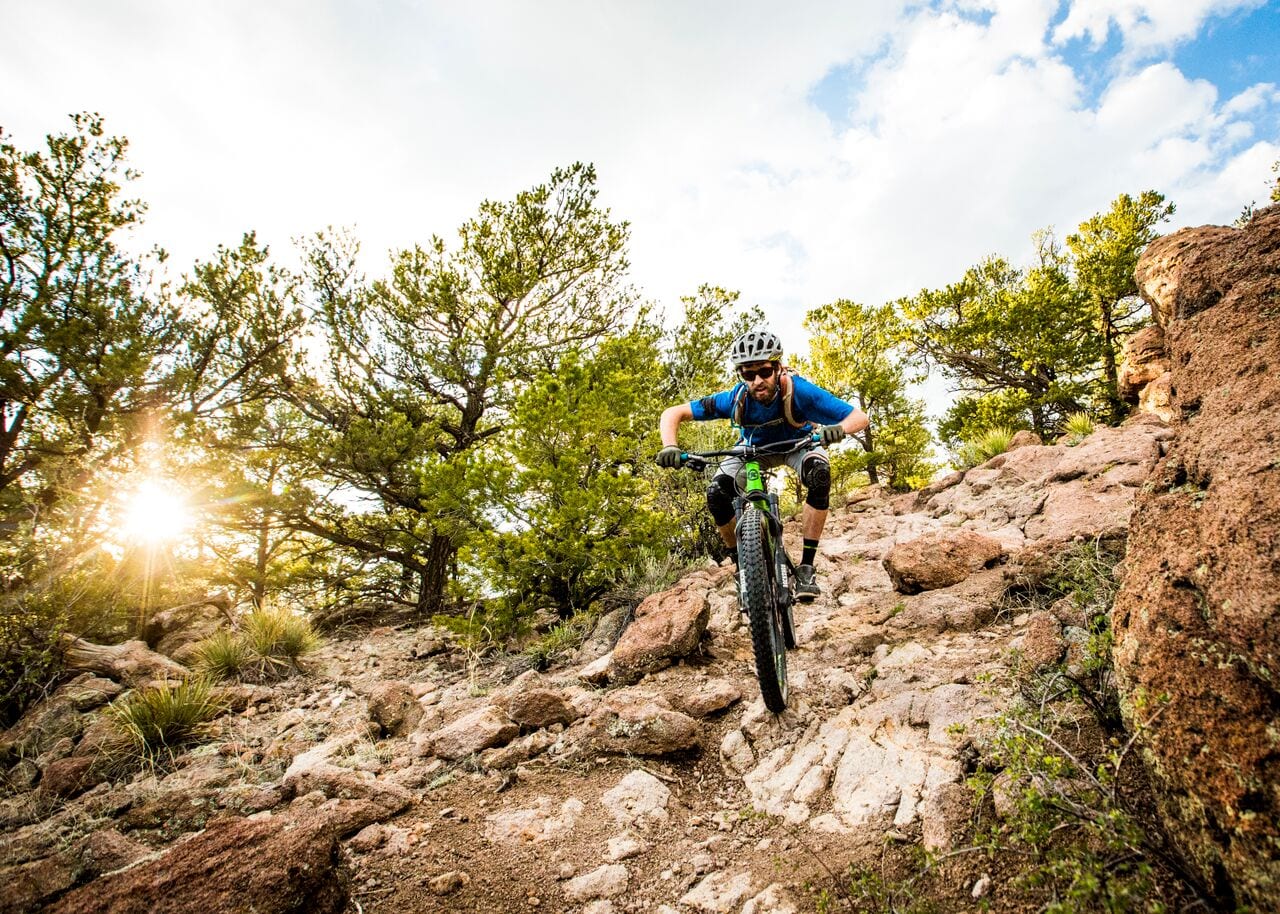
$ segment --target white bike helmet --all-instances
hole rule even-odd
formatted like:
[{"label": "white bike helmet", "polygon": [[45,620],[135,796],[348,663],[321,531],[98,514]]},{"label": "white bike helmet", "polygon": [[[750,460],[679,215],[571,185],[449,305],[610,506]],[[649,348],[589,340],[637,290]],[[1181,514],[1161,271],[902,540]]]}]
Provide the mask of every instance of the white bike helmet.
[{"label": "white bike helmet", "polygon": [[736,368],[756,362],[781,360],[783,353],[783,347],[779,338],[772,332],[765,330],[751,330],[738,337],[732,345],[730,356],[732,364]]}]

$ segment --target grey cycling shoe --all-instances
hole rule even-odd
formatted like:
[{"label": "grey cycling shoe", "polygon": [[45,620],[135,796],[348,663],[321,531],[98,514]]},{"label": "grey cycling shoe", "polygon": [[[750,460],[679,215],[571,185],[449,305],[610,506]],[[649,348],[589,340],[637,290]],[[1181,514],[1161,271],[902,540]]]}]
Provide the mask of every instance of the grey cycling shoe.
[{"label": "grey cycling shoe", "polygon": [[813,565],[803,564],[796,569],[796,580],[795,593],[798,600],[808,602],[821,594],[821,590],[816,581],[816,573]]}]

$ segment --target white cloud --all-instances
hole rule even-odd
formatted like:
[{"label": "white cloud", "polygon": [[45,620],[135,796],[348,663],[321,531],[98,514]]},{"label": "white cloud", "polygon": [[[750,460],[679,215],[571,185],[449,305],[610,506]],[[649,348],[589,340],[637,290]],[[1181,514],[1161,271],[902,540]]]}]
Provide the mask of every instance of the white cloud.
[{"label": "white cloud", "polygon": [[[1163,5],[1077,0],[1057,28],[1058,0],[965,0],[924,7],[895,0],[853,4],[835,0],[789,8],[766,2],[530,3],[506,0],[470,4],[305,2],[190,4],[50,0],[7,6],[10,53],[0,60],[0,79],[28,90],[5,98],[2,121],[21,146],[62,125],[62,113],[92,107],[107,116],[109,129],[129,135],[151,207],[148,229],[183,264],[252,227],[281,249],[291,237],[331,224],[354,224],[376,271],[386,248],[451,233],[483,197],[506,198],[575,159],[596,162],[603,201],[632,224],[633,279],[648,296],[668,304],[706,280],[742,290],[745,302],[763,304],[792,350],[803,344],[803,309],[842,296],[875,303],[948,282],[988,252],[1024,256],[1032,229],[1055,224],[1064,233],[1121,193],[1158,188],[1178,203],[1180,219],[1230,221],[1266,180],[1275,149],[1275,86],[1259,84],[1222,103],[1213,84],[1188,79],[1167,61],[1115,72],[1095,103],[1061,53],[1060,42],[1119,21],[1130,43],[1185,40],[1213,13],[1242,5],[1198,0],[1176,16]],[[851,73],[849,116],[830,118],[809,101],[812,89],[836,67]]]},{"label": "white cloud", "polygon": [[1060,44],[1076,38],[1087,38],[1095,47],[1104,44],[1113,25],[1118,29],[1126,49],[1132,52],[1144,53],[1167,48],[1193,37],[1207,19],[1240,10],[1260,7],[1266,0],[1072,0],[1067,16],[1053,31],[1053,41]]}]

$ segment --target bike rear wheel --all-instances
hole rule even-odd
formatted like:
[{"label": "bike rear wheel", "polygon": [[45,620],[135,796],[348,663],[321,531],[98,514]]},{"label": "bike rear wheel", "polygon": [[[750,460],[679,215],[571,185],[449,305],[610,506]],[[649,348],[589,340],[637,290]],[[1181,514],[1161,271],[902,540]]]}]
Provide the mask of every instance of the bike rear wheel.
[{"label": "bike rear wheel", "polygon": [[755,664],[763,700],[770,712],[779,713],[786,708],[788,690],[786,664],[786,648],[774,574],[774,559],[766,515],[753,505],[745,507],[738,529],[738,553],[741,596],[750,626]]}]

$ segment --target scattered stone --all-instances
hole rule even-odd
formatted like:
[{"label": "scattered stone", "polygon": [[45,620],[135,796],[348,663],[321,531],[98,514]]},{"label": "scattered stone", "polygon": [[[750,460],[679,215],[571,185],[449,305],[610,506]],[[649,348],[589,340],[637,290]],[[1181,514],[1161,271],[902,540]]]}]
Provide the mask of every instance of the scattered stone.
[{"label": "scattered stone", "polygon": [[616,914],[617,909],[611,900],[603,899],[599,899],[590,903],[582,909],[582,914]]},{"label": "scattered stone", "polygon": [[645,853],[650,847],[646,842],[631,834],[625,834],[611,839],[607,842],[606,859],[610,862],[619,862]]},{"label": "scattered stone", "polygon": [[596,686],[604,686],[608,681],[609,670],[612,658],[611,653],[606,653],[583,667],[577,674],[579,679],[585,683]]},{"label": "scattered stone", "polygon": [[742,696],[741,692],[733,683],[726,679],[714,679],[703,683],[691,693],[673,692],[670,697],[673,705],[676,709],[697,718],[703,718],[723,710],[741,700]]},{"label": "scattered stone", "polygon": [[423,717],[423,709],[409,684],[398,681],[383,681],[374,685],[370,691],[368,700],[370,719],[377,724],[382,735],[391,736],[403,736],[415,728]]},{"label": "scattered stone", "polygon": [[581,742],[598,752],[647,756],[661,756],[694,748],[700,743],[701,731],[696,721],[684,714],[661,706],[650,700],[617,694],[569,732],[573,734],[576,741]]},{"label": "scattered stone", "polygon": [[899,593],[910,594],[952,586],[961,582],[975,571],[993,565],[1005,552],[999,541],[971,530],[959,529],[929,532],[918,538],[894,545],[884,557],[882,564]]},{"label": "scattered stone", "polygon": [[41,790],[48,795],[65,799],[70,798],[106,780],[104,768],[97,757],[81,756],[75,756],[54,760],[47,765],[41,775],[40,786]]},{"label": "scattered stone", "polygon": [[611,682],[628,683],[637,681],[645,675],[669,666],[673,660],[686,656],[696,650],[710,618],[708,595],[711,585],[706,571],[684,576],[673,588],[646,597],[636,609],[633,621],[622,634],[612,652],[607,676]]},{"label": "scattered stone", "polygon": [[756,763],[756,756],[750,744],[741,730],[730,730],[723,737],[720,748],[721,759],[727,766],[737,774],[742,775],[754,768]]},{"label": "scattered stone", "polygon": [[668,818],[667,808],[671,795],[670,790],[657,778],[645,771],[637,769],[626,774],[619,783],[601,797],[601,802],[617,822],[625,826],[645,827],[666,822]]},{"label": "scattered stone", "polygon": [[513,769],[519,764],[540,754],[555,745],[559,738],[557,734],[545,729],[536,731],[514,740],[506,746],[486,750],[480,754],[480,763],[484,769],[503,770]]},{"label": "scattered stone", "polygon": [[431,878],[428,883],[428,887],[433,894],[441,896],[449,895],[470,884],[471,880],[469,874],[463,871],[450,871]]},{"label": "scattered stone", "polygon": [[505,744],[519,734],[519,728],[499,707],[487,706],[466,714],[432,734],[428,744],[433,755],[446,760],[456,760],[492,747]]},{"label": "scattered stone", "polygon": [[629,874],[627,868],[620,864],[607,864],[590,872],[567,881],[564,885],[564,890],[567,897],[575,901],[583,902],[601,898],[614,898],[626,892],[629,882]]},{"label": "scattered stone", "polygon": [[572,797],[564,801],[557,811],[552,798],[543,796],[536,799],[534,807],[498,813],[486,817],[485,837],[493,841],[540,842],[561,837],[572,831],[586,808],[582,801]]},{"label": "scattered stone", "polygon": [[750,873],[741,873],[731,876],[726,872],[720,871],[707,876],[692,889],[679,899],[679,904],[692,908],[705,914],[727,914],[738,911],[743,904],[752,894],[752,878]]},{"label": "scattered stone", "polygon": [[957,847],[970,820],[973,803],[972,791],[961,783],[952,783],[943,785],[926,796],[921,804],[920,813],[922,824],[922,845],[925,850],[936,853],[945,853]]},{"label": "scattered stone", "polygon": [[981,899],[986,895],[990,887],[991,879],[989,875],[983,874],[980,878],[975,881],[971,891],[971,896],[975,899]]},{"label": "scattered stone", "polygon": [[567,702],[562,694],[553,689],[536,689],[516,690],[504,703],[503,708],[510,719],[522,728],[527,729],[543,728],[558,724],[568,725],[577,719],[578,715],[574,708]]},{"label": "scattered stone", "polygon": [[784,887],[778,883],[773,883],[757,895],[747,901],[743,907],[741,914],[798,914],[798,908],[786,897]]}]

